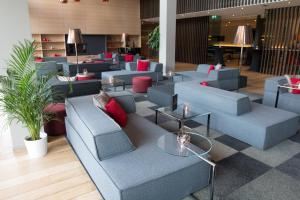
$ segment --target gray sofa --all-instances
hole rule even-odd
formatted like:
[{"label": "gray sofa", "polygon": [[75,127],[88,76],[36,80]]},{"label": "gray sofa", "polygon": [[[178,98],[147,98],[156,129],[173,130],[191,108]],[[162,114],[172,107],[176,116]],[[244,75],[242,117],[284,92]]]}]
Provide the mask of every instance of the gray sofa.
[{"label": "gray sofa", "polygon": [[[263,104],[269,106],[274,107],[275,105],[276,98],[277,92],[277,86],[280,85],[287,84],[287,81],[285,77],[281,76],[280,77],[276,77],[270,78],[265,81],[264,92],[263,100]],[[289,93],[287,89],[281,88],[278,100],[278,108],[296,113],[300,116],[300,95],[294,94]]]},{"label": "gray sofa", "polygon": [[[191,109],[197,112],[207,111],[212,112],[211,121],[211,127],[216,130],[229,135],[235,138],[251,145],[259,149],[267,149],[277,144],[295,134],[298,130],[298,115],[294,113],[274,108],[256,103],[250,101],[248,96],[241,94],[227,91],[216,88],[201,86],[192,80],[187,82],[180,82],[175,84],[175,93],[178,94],[179,99],[179,103],[188,103],[191,107]],[[196,118],[195,120],[201,123],[205,123],[202,118]]]},{"label": "gray sofa", "polygon": [[165,107],[172,106],[173,102],[174,90],[174,85],[172,82],[171,84],[161,85],[154,87],[149,87],[147,91],[147,94],[148,100],[156,104],[161,107]]},{"label": "gray sofa", "polygon": [[107,80],[108,80],[111,78],[116,78],[121,79],[125,81],[125,84],[129,85],[132,84],[132,79],[133,77],[142,76],[147,76],[151,77],[153,81],[158,81],[163,80],[163,67],[161,63],[154,62],[150,62],[150,66],[149,71],[137,71],[137,64],[134,62],[128,62],[130,63],[126,63],[126,69],[124,70],[113,71],[107,72],[103,72],[102,75],[102,79]]},{"label": "gray sofa", "polygon": [[[101,76],[103,72],[110,71],[112,70],[111,65],[112,67],[112,64],[107,62],[102,62],[104,63],[85,63],[79,64],[79,72],[82,73],[84,68],[88,70],[88,72],[95,73],[95,77],[101,79]],[[68,63],[64,63],[63,66],[63,70],[66,76],[75,76],[77,73],[77,65],[75,64]]]},{"label": "gray sofa", "polygon": [[71,145],[87,171],[101,193],[105,200],[180,200],[192,193],[207,186],[209,177],[209,165],[195,156],[185,157],[174,156],[166,153],[157,146],[157,141],[159,137],[165,134],[172,134],[163,129],[142,117],[135,114],[135,104],[133,96],[126,92],[119,93],[110,93],[122,106],[128,114],[128,125],[123,129],[117,124],[104,112],[93,105],[92,96],[87,96],[72,98],[66,100],[66,108],[67,114],[66,121],[67,137]]},{"label": "gray sofa", "polygon": [[240,74],[239,69],[235,68],[226,68],[218,70],[212,70],[208,75],[208,70],[210,66],[209,64],[199,64],[196,71],[190,71],[176,72],[179,74],[183,75],[183,79],[189,81],[193,80],[197,80],[199,83],[203,81],[207,81],[210,86],[226,90],[236,90],[238,89],[239,79]]},{"label": "gray sofa", "polygon": [[66,81],[61,81],[57,78],[56,74],[59,74],[59,63],[58,65],[56,61],[50,61],[46,62],[36,63],[37,71],[37,77],[41,77],[45,75],[52,75],[53,77],[49,80],[48,84],[50,84],[52,93],[57,95],[54,95],[54,101],[57,102],[64,102],[65,98],[68,97],[80,96],[84,95],[95,94],[99,92],[102,86],[101,85],[101,81],[96,79],[93,80],[75,81],[70,82]]}]

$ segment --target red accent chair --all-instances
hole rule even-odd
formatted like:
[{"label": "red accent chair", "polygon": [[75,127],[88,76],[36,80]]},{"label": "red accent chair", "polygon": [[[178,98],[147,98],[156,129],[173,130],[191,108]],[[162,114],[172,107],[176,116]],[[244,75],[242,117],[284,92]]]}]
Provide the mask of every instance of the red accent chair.
[{"label": "red accent chair", "polygon": [[49,113],[54,115],[54,118],[44,124],[44,131],[50,136],[55,136],[64,135],[66,134],[65,121],[64,122],[66,115],[65,104],[63,103],[52,103],[54,104],[49,104],[44,110],[44,112]]},{"label": "red accent chair", "polygon": [[152,78],[147,76],[141,76],[137,77],[134,77],[132,80],[132,88],[134,92],[139,93],[146,93],[148,89],[148,88],[152,86]]}]

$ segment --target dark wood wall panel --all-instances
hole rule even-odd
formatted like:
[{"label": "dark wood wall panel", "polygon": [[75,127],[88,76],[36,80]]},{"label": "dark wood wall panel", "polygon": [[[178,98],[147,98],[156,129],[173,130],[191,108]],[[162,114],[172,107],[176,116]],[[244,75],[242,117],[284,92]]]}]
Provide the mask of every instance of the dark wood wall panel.
[{"label": "dark wood wall panel", "polygon": [[[284,0],[177,0],[177,14],[181,14],[186,13],[202,11],[219,9],[232,7],[241,6],[255,5],[268,3],[275,2],[286,1]],[[159,17],[159,0],[140,0],[141,4],[141,19],[143,19]]]},{"label": "dark wood wall panel", "polygon": [[179,62],[192,63],[196,64],[207,63],[208,40],[209,24],[209,17],[199,17],[195,18],[181,19],[177,20],[176,33],[176,61]]},{"label": "dark wood wall panel", "polygon": [[276,75],[291,74],[300,74],[300,6],[295,7],[291,7],[274,9],[267,10],[265,15],[266,19],[265,35],[265,39],[263,45],[263,51],[261,65],[261,72],[263,73]]}]

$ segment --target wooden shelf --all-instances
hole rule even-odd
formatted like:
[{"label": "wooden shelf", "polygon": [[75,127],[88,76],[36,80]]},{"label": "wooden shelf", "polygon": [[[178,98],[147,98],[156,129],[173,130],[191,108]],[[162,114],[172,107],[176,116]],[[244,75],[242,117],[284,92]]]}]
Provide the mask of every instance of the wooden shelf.
[{"label": "wooden shelf", "polygon": [[[36,56],[45,57],[51,56],[55,56],[57,53],[60,54],[62,55],[60,56],[66,56],[66,50],[65,35],[63,34],[33,34],[32,36],[35,41],[35,44],[38,45],[38,49],[36,51]],[[49,41],[43,41],[46,37]]]}]

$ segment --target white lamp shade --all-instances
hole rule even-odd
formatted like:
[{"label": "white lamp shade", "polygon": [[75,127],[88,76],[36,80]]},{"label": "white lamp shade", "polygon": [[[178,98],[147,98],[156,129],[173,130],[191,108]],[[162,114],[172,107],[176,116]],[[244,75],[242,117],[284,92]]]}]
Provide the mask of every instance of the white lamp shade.
[{"label": "white lamp shade", "polygon": [[81,32],[81,30],[79,29],[69,29],[68,38],[67,43],[70,44],[82,44],[83,42],[83,38]]},{"label": "white lamp shade", "polygon": [[241,45],[252,44],[253,42],[253,37],[251,27],[247,26],[238,26],[238,28],[235,36],[234,43],[235,44]]}]

